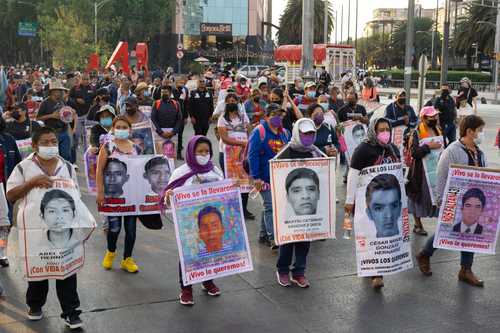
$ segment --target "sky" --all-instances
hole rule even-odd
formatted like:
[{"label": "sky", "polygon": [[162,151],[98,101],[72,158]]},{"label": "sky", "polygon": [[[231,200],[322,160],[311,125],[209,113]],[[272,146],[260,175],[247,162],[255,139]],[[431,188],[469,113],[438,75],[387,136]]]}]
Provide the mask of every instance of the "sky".
[{"label": "sky", "polygon": [[[407,7],[407,0],[358,0],[359,5],[358,22],[358,37],[362,37],[364,27],[366,23],[372,19],[373,10],[377,8],[403,8]],[[347,11],[349,0],[329,0],[335,10],[338,10],[338,20],[340,26],[340,19],[341,5],[344,4],[344,35],[346,40],[347,32]],[[287,0],[273,0],[273,23],[277,25],[279,24],[279,19],[286,6]],[[351,4],[351,23],[350,34],[352,38],[354,38],[355,24],[355,6],[356,0],[350,0]],[[424,8],[436,8],[436,0],[416,0],[416,3],[422,4]],[[439,0],[440,5],[444,0]],[[340,29],[338,35],[340,39]]]}]

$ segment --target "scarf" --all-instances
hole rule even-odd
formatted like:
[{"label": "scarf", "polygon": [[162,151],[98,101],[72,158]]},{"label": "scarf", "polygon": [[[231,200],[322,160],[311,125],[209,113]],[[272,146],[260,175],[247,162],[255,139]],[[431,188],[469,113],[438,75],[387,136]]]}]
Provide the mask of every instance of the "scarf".
[{"label": "scarf", "polygon": [[[364,142],[372,146],[381,146],[384,150],[388,150],[394,157],[397,157],[392,144],[392,126],[390,122],[387,118],[381,117],[372,118],[368,127],[367,136]],[[376,130],[377,124],[382,121],[388,122],[391,133],[391,140],[387,144],[383,144],[378,140]]]},{"label": "scarf", "polygon": [[308,146],[307,147],[303,145],[300,139],[300,124],[304,122],[310,122],[315,132],[314,136],[316,141],[316,127],[313,121],[309,118],[302,118],[297,120],[294,125],[292,131],[292,136],[289,143],[279,152],[284,152],[288,148],[292,149],[299,152],[311,152],[314,157],[321,157],[325,156],[321,151],[321,150],[314,145]]}]

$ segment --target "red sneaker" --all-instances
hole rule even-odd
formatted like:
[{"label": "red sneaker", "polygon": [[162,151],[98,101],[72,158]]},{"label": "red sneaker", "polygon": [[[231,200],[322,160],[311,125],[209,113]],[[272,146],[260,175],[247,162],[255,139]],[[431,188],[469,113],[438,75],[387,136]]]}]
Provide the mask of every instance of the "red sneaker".
[{"label": "red sneaker", "polygon": [[292,282],[296,284],[300,287],[303,288],[308,288],[310,285],[309,281],[307,280],[305,276],[301,275],[302,276],[292,276],[291,281]]},{"label": "red sneaker", "polygon": [[190,306],[194,305],[193,295],[191,286],[189,286],[181,288],[181,293],[179,297],[180,303],[183,305]]},{"label": "red sneaker", "polygon": [[282,273],[276,272],[277,280],[280,285],[284,287],[288,287],[291,286],[290,277],[289,278],[289,273]]},{"label": "red sneaker", "polygon": [[212,280],[208,281],[206,281],[202,283],[202,289],[206,291],[207,291],[208,295],[213,296],[219,296],[221,293],[220,289],[214,284]]}]

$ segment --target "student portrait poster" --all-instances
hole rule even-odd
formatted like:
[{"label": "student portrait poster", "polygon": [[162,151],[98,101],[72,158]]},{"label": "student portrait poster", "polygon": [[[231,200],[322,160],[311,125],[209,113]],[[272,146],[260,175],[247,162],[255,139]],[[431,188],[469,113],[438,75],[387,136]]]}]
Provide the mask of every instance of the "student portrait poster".
[{"label": "student portrait poster", "polygon": [[78,271],[83,267],[85,256],[84,243],[89,237],[96,226],[95,220],[91,213],[81,199],[80,194],[73,180],[55,178],[52,188],[35,188],[28,193],[18,212],[19,241],[20,253],[27,281],[38,281],[48,279],[64,279]]},{"label": "student portrait poster", "polygon": [[22,159],[24,159],[28,156],[33,152],[32,145],[32,139],[30,138],[26,139],[20,140],[16,140],[16,144],[20,153]]},{"label": "student portrait poster", "polygon": [[[230,145],[224,144],[224,165],[225,175],[226,179],[232,179],[238,183],[240,187],[241,193],[247,193],[251,191],[253,187],[250,183],[249,175],[245,171],[243,167],[243,162],[241,159],[241,154],[243,150],[243,147],[234,145]],[[240,132],[230,132],[229,135],[232,139],[235,139],[240,141],[248,139],[247,134]]]},{"label": "student portrait poster", "polygon": [[93,151],[90,146],[85,152],[83,157],[84,161],[86,179],[88,192],[95,195],[97,191],[96,184],[97,160],[98,156]]},{"label": "student portrait poster", "polygon": [[125,155],[114,158],[109,158],[103,170],[103,178],[105,203],[98,207],[98,211],[104,215],[109,216],[140,215],[148,215],[160,213],[159,201],[161,193],[166,187],[172,173],[172,168],[167,158],[161,155],[149,155],[129,156]]},{"label": "student portrait poster", "polygon": [[403,125],[395,127],[392,130],[392,143],[397,146],[401,154],[402,158],[404,157],[403,150],[404,152],[404,137],[405,131],[407,127]]},{"label": "student portrait poster", "polygon": [[357,121],[350,120],[343,123],[344,129],[344,136],[347,147],[347,157],[349,162],[355,150],[360,143],[366,138],[367,132],[367,126]]},{"label": "student portrait poster", "polygon": [[273,219],[276,243],[279,245],[296,242],[335,238],[335,214],[336,210],[335,175],[336,158],[313,158],[301,160],[270,160],[272,201],[274,215]]},{"label": "student portrait poster", "polygon": [[495,250],[498,236],[500,216],[500,170],[456,165],[452,165],[449,170],[447,182],[444,192],[434,239],[434,247],[452,250],[491,254],[495,254]]},{"label": "student portrait poster", "polygon": [[148,120],[138,123],[132,125],[131,135],[130,139],[142,149],[142,155],[151,155],[156,153],[155,144],[153,136],[152,124],[150,120]]},{"label": "student portrait poster", "polygon": [[358,276],[374,276],[395,274],[413,267],[411,251],[409,219],[403,175],[403,163],[393,163],[373,166],[363,169],[360,174],[355,200],[354,228],[355,234],[357,268]]},{"label": "student portrait poster", "polygon": [[421,139],[419,143],[421,146],[427,143],[434,142],[442,143],[442,148],[438,149],[433,149],[422,159],[424,171],[431,199],[432,204],[437,207],[437,167],[439,159],[441,154],[444,149],[444,140],[442,136],[436,136],[438,137],[433,137]]},{"label": "student portrait poster", "polygon": [[171,202],[182,273],[183,284],[188,285],[226,276],[253,270],[253,266],[243,212],[239,187],[229,180],[181,187],[174,190]]}]

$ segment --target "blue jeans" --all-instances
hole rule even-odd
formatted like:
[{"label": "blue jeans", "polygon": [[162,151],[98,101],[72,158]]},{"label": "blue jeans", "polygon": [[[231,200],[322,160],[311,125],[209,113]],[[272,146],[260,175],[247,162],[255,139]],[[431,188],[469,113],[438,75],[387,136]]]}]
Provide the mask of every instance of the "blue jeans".
[{"label": "blue jeans", "polygon": [[136,216],[108,216],[108,223],[109,227],[107,235],[107,247],[108,251],[112,252],[116,252],[116,246],[118,237],[120,233],[122,224],[122,217],[124,221],[125,233],[125,240],[124,259],[131,257],[135,242],[136,238]]},{"label": "blue jeans", "polygon": [[63,131],[58,134],[58,143],[59,155],[63,158],[68,161],[72,161],[71,150],[71,138],[68,132],[69,131]]},{"label": "blue jeans", "polygon": [[273,219],[272,199],[272,195],[270,189],[265,191],[261,191],[260,193],[263,200],[264,211],[261,217],[261,228],[260,235],[262,236],[267,235],[269,240],[274,240]]},{"label": "blue jeans", "polygon": [[295,263],[293,264],[292,275],[295,276],[304,276],[306,264],[307,255],[309,251],[310,246],[310,242],[303,242],[291,243],[279,246],[279,257],[277,263],[277,269],[280,274],[288,274],[290,270],[290,266],[292,263],[294,248],[295,250]]},{"label": "blue jeans", "polygon": [[[470,269],[471,268],[473,263],[474,253],[472,252],[468,252],[462,251],[461,254],[461,265],[465,267],[466,269]],[[431,257],[433,254],[437,249],[433,247],[433,244],[435,235],[432,235],[426,242],[422,251],[423,254],[427,256]]]},{"label": "blue jeans", "polygon": [[448,124],[444,124],[444,129],[443,127],[444,135],[447,139],[449,144],[455,141],[456,141],[456,125],[453,123],[446,123]]}]

